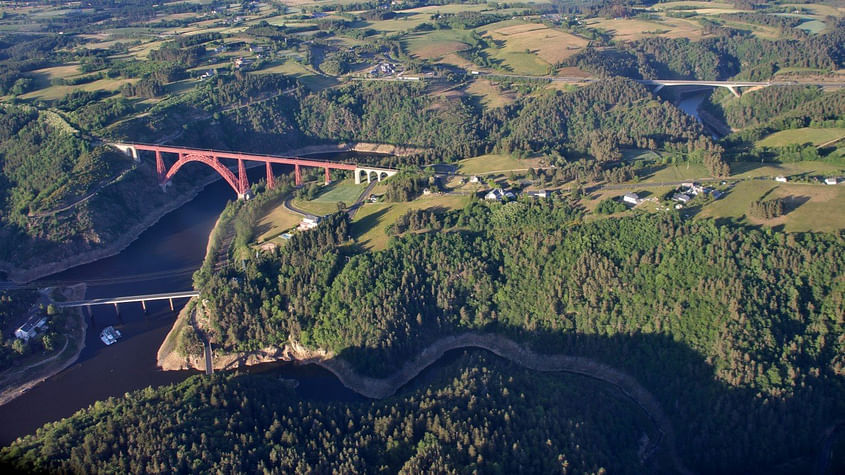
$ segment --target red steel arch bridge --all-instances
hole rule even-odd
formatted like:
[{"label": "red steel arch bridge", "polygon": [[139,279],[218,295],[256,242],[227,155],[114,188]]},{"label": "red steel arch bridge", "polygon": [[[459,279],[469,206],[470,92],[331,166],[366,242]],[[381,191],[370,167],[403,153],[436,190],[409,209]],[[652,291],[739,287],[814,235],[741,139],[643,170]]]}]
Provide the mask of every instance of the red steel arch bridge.
[{"label": "red steel arch bridge", "polygon": [[[295,184],[302,185],[301,167],[323,168],[325,172],[325,182],[330,183],[330,170],[335,169],[354,171],[356,184],[361,182],[361,173],[365,173],[368,183],[373,176],[378,181],[396,174],[398,170],[378,167],[362,166],[355,164],[291,157],[252,154],[229,151],[206,150],[184,147],[134,143],[110,143],[115,147],[130,156],[136,161],[140,161],[140,151],[149,151],[155,153],[157,175],[161,186],[165,188],[176,173],[186,164],[192,162],[200,162],[216,170],[232,188],[240,199],[249,199],[249,183],[246,171],[246,162],[264,162],[266,170],[266,183],[269,188],[273,188],[275,180],[271,164],[294,165]],[[168,169],[164,159],[164,154],[175,154],[178,158]],[[223,160],[237,160],[237,176],[230,166],[224,164]]]}]

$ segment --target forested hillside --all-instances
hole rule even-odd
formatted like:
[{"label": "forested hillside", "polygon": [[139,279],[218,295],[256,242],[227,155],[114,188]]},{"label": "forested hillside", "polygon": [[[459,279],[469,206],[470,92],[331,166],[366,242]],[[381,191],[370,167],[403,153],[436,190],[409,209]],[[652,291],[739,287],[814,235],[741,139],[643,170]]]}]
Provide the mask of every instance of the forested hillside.
[{"label": "forested hillside", "polygon": [[[34,266],[58,261],[71,255],[99,248],[104,244],[113,242],[150,212],[168,202],[169,197],[159,192],[149,193],[159,189],[150,163],[135,164],[128,156],[104,145],[94,145],[54,112],[38,110],[32,107],[0,105],[0,223],[0,260],[17,265]],[[176,193],[188,189],[200,170],[193,169],[176,186]]]},{"label": "forested hillside", "polygon": [[106,472],[347,473],[463,473],[470,470],[485,473],[638,473],[655,470],[655,459],[641,461],[649,442],[660,437],[646,416],[631,402],[614,393],[612,388],[586,378],[567,375],[533,373],[481,353],[461,356],[425,388],[409,390],[394,398],[376,402],[324,403],[303,401],[284,383],[267,376],[235,375],[191,378],[181,384],[140,391],[98,403],[72,417],[50,425],[0,451],[0,462],[13,470],[100,473]]},{"label": "forested hillside", "polygon": [[589,355],[630,372],[660,398],[678,427],[682,455],[693,466],[723,470],[767,466],[808,455],[826,420],[845,414],[843,404],[843,315],[845,311],[845,246],[840,235],[794,235],[716,225],[712,221],[685,222],[673,217],[646,215],[577,224],[580,212],[564,201],[540,201],[488,205],[477,201],[460,211],[434,213],[394,239],[386,251],[358,254],[351,248],[334,244],[345,240],[343,225],[326,225],[276,252],[248,261],[245,269],[197,276],[203,298],[209,303],[213,344],[224,350],[235,351],[282,344],[290,338],[310,346],[331,349],[366,373],[386,375],[439,337],[468,330],[499,332],[531,343],[541,352]]}]

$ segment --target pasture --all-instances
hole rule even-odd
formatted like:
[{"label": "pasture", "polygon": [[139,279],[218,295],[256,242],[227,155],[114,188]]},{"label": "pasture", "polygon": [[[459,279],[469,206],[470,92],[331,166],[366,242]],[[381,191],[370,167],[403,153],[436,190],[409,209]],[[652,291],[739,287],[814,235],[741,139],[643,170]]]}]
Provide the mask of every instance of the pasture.
[{"label": "pasture", "polygon": [[817,146],[845,137],[845,128],[800,128],[780,131],[767,136],[755,143],[758,146],[777,147],[792,144],[798,144],[811,143]]},{"label": "pasture", "polygon": [[357,212],[351,226],[351,233],[358,243],[371,251],[383,250],[387,247],[388,237],[385,231],[386,226],[394,223],[397,219],[408,211],[414,209],[444,208],[455,209],[462,207],[468,200],[469,196],[451,195],[432,195],[421,197],[409,202],[383,203],[365,203]]},{"label": "pasture", "polygon": [[489,154],[458,161],[459,172],[463,174],[479,174],[502,173],[513,171],[523,171],[529,168],[535,168],[541,166],[539,158],[520,159],[510,155],[496,154]]}]

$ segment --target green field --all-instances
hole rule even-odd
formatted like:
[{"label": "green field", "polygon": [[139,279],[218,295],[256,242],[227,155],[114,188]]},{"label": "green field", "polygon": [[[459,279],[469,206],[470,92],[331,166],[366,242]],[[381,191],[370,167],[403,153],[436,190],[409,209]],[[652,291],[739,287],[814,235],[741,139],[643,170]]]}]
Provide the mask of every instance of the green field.
[{"label": "green field", "polygon": [[277,73],[289,75],[295,77],[305,85],[309,89],[313,91],[318,91],[339,84],[335,78],[328,76],[324,76],[306,67],[300,63],[292,59],[286,59],[277,64],[265,68],[255,72],[255,74],[270,73]]},{"label": "green field", "polygon": [[351,229],[352,236],[361,244],[369,250],[377,250],[386,249],[388,238],[385,232],[385,227],[395,222],[398,218],[411,209],[426,209],[440,207],[455,209],[463,206],[470,197],[458,195],[432,195],[422,197],[410,202],[384,203],[365,203],[355,216]]},{"label": "green field", "polygon": [[295,227],[301,220],[300,216],[289,211],[281,203],[272,209],[260,219],[258,220],[256,228],[256,243],[260,244],[271,240],[277,237],[281,234]]},{"label": "green field", "polygon": [[802,23],[795,28],[816,34],[820,33],[826,28],[826,24],[819,20],[811,20]]},{"label": "green field", "polygon": [[[751,180],[738,183],[726,196],[705,206],[697,216],[704,218],[732,218],[742,223],[754,225],[781,226],[788,232],[825,232],[845,229],[845,213],[837,213],[831,211],[845,209],[845,186],[837,186],[802,184],[778,184],[772,181]],[[771,220],[761,220],[747,217],[750,202],[761,199],[781,198],[785,200],[787,211],[785,215]]]},{"label": "green field", "polygon": [[356,202],[362,193],[366,188],[366,183],[358,185],[354,184],[351,179],[335,182],[322,188],[320,193],[312,200],[296,199],[292,200],[292,205],[295,207],[316,215],[326,215],[337,211],[337,203],[342,202],[349,206]]},{"label": "green field", "polygon": [[762,165],[756,162],[739,162],[731,163],[732,176],[745,178],[763,176],[775,177],[781,175],[789,177],[792,176],[822,176],[839,175],[845,173],[845,165],[825,162],[811,161],[800,162]]},{"label": "green field", "polygon": [[441,58],[446,55],[468,48],[467,42],[468,32],[461,30],[435,30],[430,32],[420,33],[416,33],[408,36],[404,43],[410,54],[416,57],[424,59],[436,59]]},{"label": "green field", "polygon": [[777,147],[797,143],[797,144],[810,143],[817,146],[841,138],[845,138],[845,128],[801,128],[780,131],[772,134],[756,142],[757,146]]},{"label": "green field", "polygon": [[459,172],[465,174],[476,174],[499,173],[515,170],[524,170],[540,166],[540,159],[535,158],[531,159],[519,159],[509,155],[489,154],[463,160],[459,161]]},{"label": "green field", "polygon": [[709,177],[710,173],[703,164],[685,164],[683,165],[670,165],[658,168],[643,177],[641,181],[646,183],[653,182],[671,182],[687,180],[692,180]]}]

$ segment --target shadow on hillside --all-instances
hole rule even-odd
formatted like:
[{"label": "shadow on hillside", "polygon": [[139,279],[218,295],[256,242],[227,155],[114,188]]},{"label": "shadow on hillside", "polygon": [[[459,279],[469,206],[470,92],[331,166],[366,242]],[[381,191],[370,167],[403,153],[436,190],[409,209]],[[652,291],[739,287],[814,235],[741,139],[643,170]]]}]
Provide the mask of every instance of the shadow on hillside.
[{"label": "shadow on hillside", "polygon": [[[807,387],[797,389],[794,397],[762,397],[759,390],[730,385],[717,378],[714,368],[701,353],[667,335],[647,334],[602,336],[543,331],[527,331],[488,325],[484,330],[524,343],[537,353],[582,356],[610,366],[633,377],[658,400],[675,431],[676,451],[685,465],[695,472],[774,473],[806,472],[814,466],[819,438],[830,421],[845,416],[845,408],[831,387],[841,387],[845,382],[841,376],[828,376],[834,379],[823,386],[818,378],[807,376]],[[347,348],[339,353],[340,358],[351,362],[364,373],[377,377],[384,377],[418,354],[435,339],[409,333],[408,341],[417,342],[394,352],[371,348]],[[775,387],[775,382],[786,378],[786,373],[776,368],[760,367],[754,380],[760,388]],[[789,322],[773,322],[775,333],[788,332]],[[438,362],[431,366],[436,369],[444,363]],[[661,466],[672,467],[666,460]],[[415,387],[413,379],[408,386]]]}]

